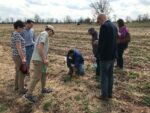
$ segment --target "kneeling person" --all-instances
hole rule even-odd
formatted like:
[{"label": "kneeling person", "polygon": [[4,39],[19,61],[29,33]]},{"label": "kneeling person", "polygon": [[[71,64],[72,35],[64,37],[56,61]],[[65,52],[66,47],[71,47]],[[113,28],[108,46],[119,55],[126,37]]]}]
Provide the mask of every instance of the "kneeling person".
[{"label": "kneeling person", "polygon": [[84,67],[84,59],[80,52],[79,51],[75,49],[72,49],[68,51],[67,58],[67,65],[69,69],[69,71],[68,76],[69,74],[72,78],[72,76],[74,72],[74,70],[76,74],[79,75],[84,75],[85,72]]}]

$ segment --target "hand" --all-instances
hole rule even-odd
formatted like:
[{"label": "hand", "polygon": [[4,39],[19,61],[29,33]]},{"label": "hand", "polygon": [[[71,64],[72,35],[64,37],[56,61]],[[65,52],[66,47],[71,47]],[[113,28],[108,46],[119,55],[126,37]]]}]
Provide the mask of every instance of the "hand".
[{"label": "hand", "polygon": [[22,60],[23,65],[25,62],[26,64],[26,59],[24,57]]},{"label": "hand", "polygon": [[121,33],[119,31],[118,34],[119,38],[121,35]]},{"label": "hand", "polygon": [[92,43],[95,45],[98,45],[98,40],[96,40]]},{"label": "hand", "polygon": [[48,60],[46,59],[44,59],[43,62],[45,65],[48,65]]},{"label": "hand", "polygon": [[96,60],[95,56],[91,56],[91,60],[94,64],[96,61]]},{"label": "hand", "polygon": [[73,64],[71,64],[71,67],[75,67],[75,65]]}]

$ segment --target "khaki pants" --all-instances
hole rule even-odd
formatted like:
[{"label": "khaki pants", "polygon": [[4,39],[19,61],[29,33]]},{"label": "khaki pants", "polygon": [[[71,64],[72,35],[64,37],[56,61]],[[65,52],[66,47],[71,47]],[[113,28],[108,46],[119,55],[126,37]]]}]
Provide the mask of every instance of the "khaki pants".
[{"label": "khaki pants", "polygon": [[31,79],[31,80],[27,94],[28,95],[32,95],[32,93],[37,83],[41,80],[41,88],[44,89],[46,84],[46,72],[44,73],[42,72],[43,66],[45,66],[42,62],[38,61],[33,61],[34,69],[34,73]]},{"label": "khaki pants", "polygon": [[13,58],[15,65],[16,74],[15,79],[15,89],[19,89],[19,90],[21,93],[24,89],[24,81],[25,75],[20,71],[21,61],[20,57],[16,57],[14,58]]}]

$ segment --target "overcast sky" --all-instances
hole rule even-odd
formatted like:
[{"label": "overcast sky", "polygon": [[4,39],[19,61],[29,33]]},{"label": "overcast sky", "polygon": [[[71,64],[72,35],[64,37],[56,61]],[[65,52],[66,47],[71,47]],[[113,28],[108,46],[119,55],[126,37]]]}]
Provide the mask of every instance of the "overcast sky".
[{"label": "overcast sky", "polygon": [[[37,14],[42,18],[57,18],[63,20],[66,15],[70,15],[72,19],[77,19],[81,17],[85,18],[88,17],[93,18],[91,8],[90,9],[89,4],[94,0],[0,0],[0,15],[1,19],[9,18],[12,17],[16,19],[21,18],[25,18],[23,17],[29,18],[33,18],[35,14]],[[110,4],[113,10],[111,13],[111,16],[115,14],[116,14],[118,19],[119,17],[123,18],[126,18],[126,16],[130,16],[133,20],[134,19],[140,14],[146,14],[146,13],[150,14],[150,0],[109,0],[111,1]]]}]

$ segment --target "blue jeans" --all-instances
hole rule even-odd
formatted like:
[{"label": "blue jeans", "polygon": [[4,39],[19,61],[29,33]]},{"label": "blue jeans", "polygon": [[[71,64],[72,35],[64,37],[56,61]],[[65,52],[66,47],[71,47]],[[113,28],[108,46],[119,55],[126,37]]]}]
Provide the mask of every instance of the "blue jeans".
[{"label": "blue jeans", "polygon": [[84,75],[85,74],[84,65],[83,64],[79,65],[79,67],[77,69],[76,74],[80,75]]},{"label": "blue jeans", "polygon": [[[79,67],[76,67],[76,72],[74,72],[78,75],[84,75],[85,73],[84,65],[82,64],[80,64]],[[69,75],[73,76],[72,75],[74,71],[74,68],[73,67],[69,67]]]},{"label": "blue jeans", "polygon": [[26,46],[26,62],[29,68],[30,68],[30,63],[32,55],[34,49],[34,45],[30,45],[32,46]]},{"label": "blue jeans", "polygon": [[100,70],[101,84],[101,94],[103,98],[109,98],[107,97],[112,96],[113,82],[113,72],[114,60],[110,61],[100,61]]}]

